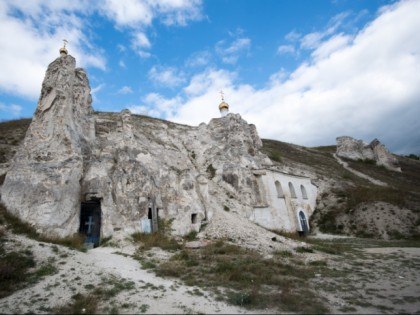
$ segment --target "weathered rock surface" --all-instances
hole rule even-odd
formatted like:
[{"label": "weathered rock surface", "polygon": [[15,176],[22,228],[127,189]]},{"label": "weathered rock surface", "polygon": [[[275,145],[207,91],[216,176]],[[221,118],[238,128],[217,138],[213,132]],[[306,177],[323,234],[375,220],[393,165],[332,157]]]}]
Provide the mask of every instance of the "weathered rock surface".
[{"label": "weathered rock surface", "polygon": [[36,227],[43,234],[66,236],[78,231],[81,201],[100,200],[102,215],[102,237],[108,237],[118,230],[130,233],[142,230],[141,220],[148,218],[148,212],[154,199],[160,217],[172,219],[173,233],[183,235],[192,230],[198,231],[202,223],[208,223],[215,213],[227,207],[233,212],[243,217],[250,217],[258,194],[258,185],[252,170],[272,163],[269,158],[260,152],[262,144],[255,127],[250,125],[237,114],[229,114],[225,117],[211,120],[208,125],[203,123],[196,127],[186,126],[147,117],[133,115],[127,110],[117,113],[94,113],[92,109],[89,83],[85,71],[75,68],[75,59],[70,56],[62,56],[49,65],[43,84],[41,94],[33,120],[6,176],[2,190],[2,200],[10,211]]},{"label": "weathered rock surface", "polygon": [[94,140],[94,123],[92,114],[90,88],[86,74],[83,69],[75,69],[76,62],[72,56],[59,57],[49,65],[42,87],[41,94],[35,114],[23,142],[18,149],[5,179],[2,191],[2,200],[10,211],[24,220],[33,224],[42,232],[52,232],[60,236],[67,235],[70,230],[77,231],[81,189],[80,182],[83,176],[85,166],[91,155],[91,144]]},{"label": "weathered rock surface", "polygon": [[388,150],[378,139],[375,139],[369,144],[361,140],[357,140],[348,136],[336,137],[337,147],[337,156],[354,160],[375,160],[377,165],[381,165],[390,170],[395,171],[402,172],[398,162],[397,158],[391,153]]}]

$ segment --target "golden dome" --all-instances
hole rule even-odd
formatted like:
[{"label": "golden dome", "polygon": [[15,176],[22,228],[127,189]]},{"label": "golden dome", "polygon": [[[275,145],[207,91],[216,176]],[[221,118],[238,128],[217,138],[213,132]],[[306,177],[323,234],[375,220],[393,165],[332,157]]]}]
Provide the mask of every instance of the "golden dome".
[{"label": "golden dome", "polygon": [[63,48],[60,48],[59,53],[60,51],[60,56],[62,54],[66,54],[67,56],[68,52],[67,49],[65,47],[61,47]]},{"label": "golden dome", "polygon": [[229,105],[225,102],[223,100],[219,105],[219,110],[225,109],[229,109]]}]

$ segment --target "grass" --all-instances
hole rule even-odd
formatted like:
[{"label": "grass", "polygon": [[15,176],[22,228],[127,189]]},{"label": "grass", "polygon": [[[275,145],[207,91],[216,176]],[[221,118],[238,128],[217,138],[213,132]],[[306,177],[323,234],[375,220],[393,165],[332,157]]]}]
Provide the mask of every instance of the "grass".
[{"label": "grass", "polygon": [[86,248],[84,242],[84,236],[78,233],[76,233],[71,236],[63,238],[55,237],[50,237],[41,235],[37,232],[33,226],[28,223],[23,221],[16,216],[8,212],[4,206],[0,203],[0,222],[4,222],[9,230],[16,234],[22,234],[32,239],[42,242],[52,243],[65,246],[74,249],[85,252]]},{"label": "grass", "polygon": [[0,298],[2,298],[9,295],[15,291],[25,286],[28,282],[31,274],[30,270],[36,266],[35,260],[31,251],[17,251],[5,253],[5,249],[1,248],[0,271]]},{"label": "grass", "polygon": [[[135,283],[131,281],[122,278],[118,278],[114,276],[109,277],[103,277],[101,283],[95,287],[94,285],[85,286],[85,289],[89,289],[87,293],[83,294],[78,293],[74,295],[69,303],[60,305],[52,309],[51,313],[62,314],[93,314],[102,313],[98,310],[102,304],[102,310],[106,309],[103,305],[107,303],[111,306],[108,312],[118,314],[118,307],[113,299],[115,297],[120,293],[124,291],[133,291],[135,288]],[[124,309],[132,306],[132,305],[125,303],[121,305]],[[147,310],[147,308],[143,307],[140,308]]]},{"label": "grass", "polygon": [[[220,240],[206,247],[195,250],[184,249],[173,255],[169,261],[162,263],[156,267],[155,272],[161,276],[181,278],[187,285],[217,290],[220,286],[226,288],[227,294],[223,296],[224,300],[230,303],[250,308],[262,308],[271,307],[278,308],[283,311],[299,310],[303,312],[326,312],[327,308],[314,293],[303,292],[302,284],[313,277],[313,272],[294,264],[289,264],[276,255],[272,258],[266,258],[255,252]],[[306,296],[310,299],[310,303]]]},{"label": "grass", "polygon": [[[175,240],[169,236],[169,232],[171,224],[171,221],[167,220],[159,219],[158,222],[159,230],[156,232],[148,234],[138,232],[131,235],[132,239],[136,242],[141,244],[141,251],[145,251],[150,249],[153,247],[159,247],[164,250],[172,251],[180,249],[182,246]],[[140,255],[136,255],[137,258]]]}]

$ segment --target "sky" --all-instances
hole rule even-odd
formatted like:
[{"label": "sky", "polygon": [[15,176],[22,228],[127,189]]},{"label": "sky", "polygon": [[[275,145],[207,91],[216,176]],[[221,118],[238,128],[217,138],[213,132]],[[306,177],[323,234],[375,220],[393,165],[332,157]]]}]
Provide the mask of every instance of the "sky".
[{"label": "sky", "polygon": [[64,39],[68,40],[67,49],[77,60],[77,66],[86,69],[91,84],[94,111],[118,111],[128,108],[132,112],[194,126],[220,116],[218,108],[221,89],[232,113],[238,113],[249,123],[255,124],[261,137],[312,147],[336,144],[336,137],[346,135],[369,143],[376,137],[391,151],[398,154],[420,154],[420,0],[287,0],[106,0],[100,1],[72,0],[0,0],[0,121],[32,116],[36,108],[47,65],[57,58]]}]

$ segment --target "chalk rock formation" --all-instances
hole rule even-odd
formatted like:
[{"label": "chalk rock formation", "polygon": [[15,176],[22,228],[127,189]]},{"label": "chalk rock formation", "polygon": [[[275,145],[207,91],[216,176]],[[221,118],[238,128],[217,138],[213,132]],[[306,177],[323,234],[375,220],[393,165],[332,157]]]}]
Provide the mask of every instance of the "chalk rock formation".
[{"label": "chalk rock formation", "polygon": [[354,160],[363,160],[367,159],[376,161],[376,165],[382,165],[389,170],[401,172],[401,169],[398,162],[397,158],[391,153],[387,149],[378,139],[375,139],[369,144],[361,140],[357,140],[348,136],[336,137],[337,146],[337,150],[336,152],[337,156],[346,158]]},{"label": "chalk rock formation", "polygon": [[69,230],[77,231],[79,202],[81,190],[80,181],[83,176],[85,166],[91,155],[90,147],[94,140],[94,124],[89,83],[84,69],[75,69],[76,61],[71,55],[58,58],[49,65],[42,87],[41,94],[32,122],[8,172],[2,190],[2,200],[11,212],[34,225],[42,232],[49,232],[61,236],[67,235]]},{"label": "chalk rock formation", "polygon": [[94,113],[92,109],[89,83],[85,71],[75,68],[75,59],[69,55],[62,55],[49,65],[42,87],[41,94],[33,120],[8,172],[2,190],[2,200],[10,211],[36,227],[39,232],[49,235],[66,236],[78,232],[80,223],[81,203],[91,200],[100,201],[101,213],[101,237],[107,237],[118,231],[129,233],[144,230],[143,221],[147,219],[153,201],[158,209],[159,217],[172,219],[173,233],[181,235],[200,228],[201,224],[208,222],[216,211],[226,209],[247,218],[251,215],[258,195],[258,185],[252,170],[272,163],[260,150],[262,144],[255,127],[250,125],[237,114],[229,114],[225,117],[212,119],[207,126],[204,122],[197,127],[181,125],[148,117],[132,115],[128,110],[117,113]]}]

